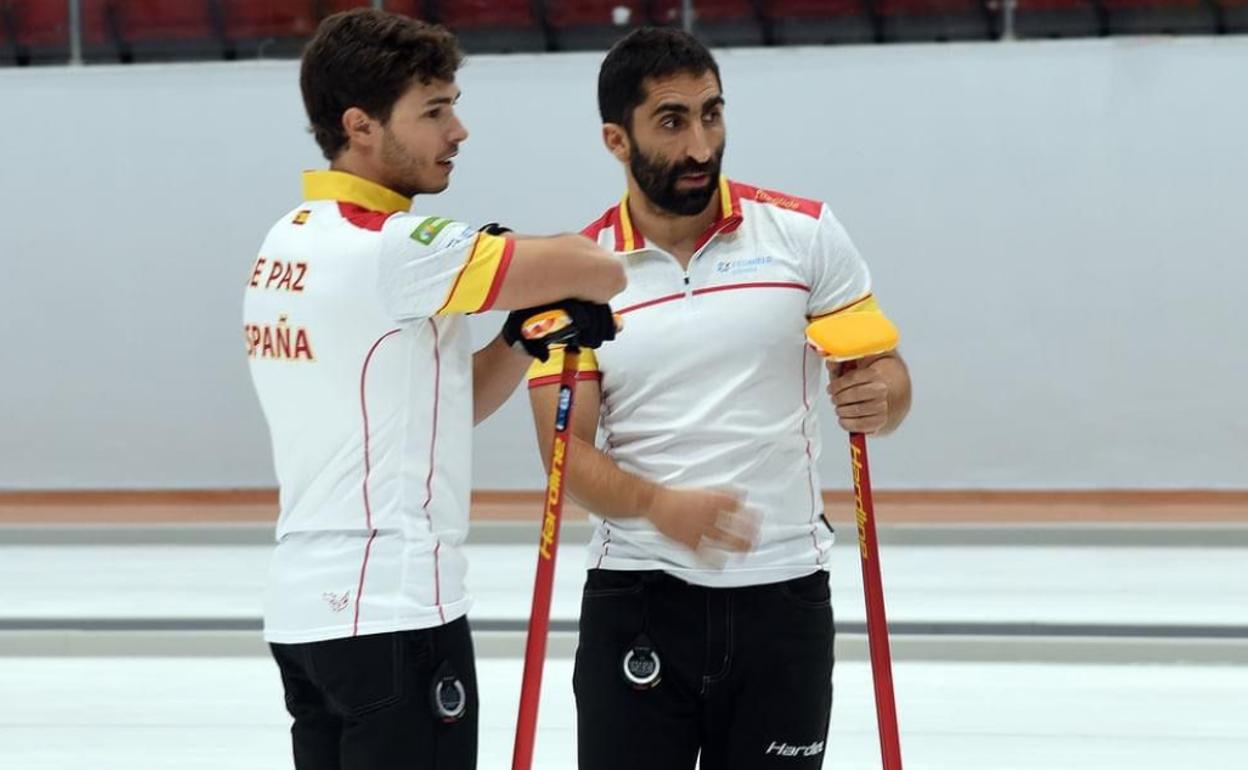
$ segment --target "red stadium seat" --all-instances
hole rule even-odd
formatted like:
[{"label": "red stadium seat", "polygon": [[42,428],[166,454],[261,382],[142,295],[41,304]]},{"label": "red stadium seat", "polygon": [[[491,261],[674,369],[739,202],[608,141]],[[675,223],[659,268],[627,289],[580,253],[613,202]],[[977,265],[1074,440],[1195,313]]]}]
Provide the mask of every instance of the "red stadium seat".
[{"label": "red stadium seat", "polygon": [[0,19],[9,30],[13,42],[21,48],[69,51],[69,21],[68,4],[59,0],[0,0]]},{"label": "red stadium seat", "polygon": [[114,35],[122,40],[131,42],[156,40],[171,41],[220,37],[214,27],[208,3],[195,1],[190,2],[174,0],[89,0],[84,3],[84,18],[92,31],[86,38],[87,43],[99,43]]},{"label": "red stadium seat", "polygon": [[833,19],[838,17],[859,15],[864,12],[866,5],[862,0],[771,0],[765,3],[767,15],[774,18],[820,20]]},{"label": "red stadium seat", "polygon": [[[752,0],[693,0],[695,20],[704,22],[753,20],[756,14]],[[682,20],[683,1],[679,0],[659,0],[653,3],[654,22],[661,24],[679,25]]]},{"label": "red stadium seat", "polygon": [[[373,6],[372,0],[322,0],[322,6],[326,16],[345,11],[357,8],[368,8]],[[386,3],[386,8],[395,12],[413,15],[411,11],[400,7],[403,3],[392,1]]]},{"label": "red stadium seat", "polygon": [[[760,45],[766,40],[757,9],[753,0],[693,0],[694,31],[700,39],[712,46],[750,45]],[[652,4],[653,21],[659,25],[678,26],[683,23],[683,3],[679,0],[658,0]]]},{"label": "red stadium seat", "polygon": [[1204,5],[1203,0],[1102,0],[1103,5],[1109,10],[1154,9],[1170,9],[1195,8]]},{"label": "red stadium seat", "polygon": [[[1027,38],[1089,36],[1107,34],[1104,17],[1092,0],[1017,0],[1015,12],[1015,32],[1017,36]],[[999,12],[1003,0],[994,0],[993,8]]]},{"label": "red stadium seat", "polygon": [[996,36],[994,16],[980,0],[877,0],[874,7],[881,20],[883,36],[886,41],[921,41],[978,40],[989,39]]},{"label": "red stadium seat", "polygon": [[560,28],[583,26],[615,26],[615,9],[623,7],[628,11],[627,20],[623,26],[634,26],[647,23],[645,4],[642,0],[547,0],[545,5],[547,22],[553,27]]},{"label": "red stadium seat", "polygon": [[883,33],[876,20],[869,13],[870,3],[866,0],[765,0],[764,5],[765,12],[775,36],[775,41],[782,44],[812,44],[882,42]]},{"label": "red stadium seat", "polygon": [[223,50],[220,22],[215,21],[208,3],[197,0],[83,0],[84,52],[87,59],[121,61],[209,58],[220,58]]},{"label": "red stadium seat", "polygon": [[1203,0],[1104,0],[1103,4],[1106,12],[1108,32],[1119,34],[1175,34],[1186,33],[1207,34],[1217,31],[1217,19],[1213,8]]},{"label": "red stadium seat", "polygon": [[312,0],[219,0],[223,11],[226,35],[232,39],[298,38],[310,37],[318,22],[315,5]]},{"label": "red stadium seat", "polygon": [[1018,0],[1016,6],[1017,12],[1043,12],[1076,10],[1093,6],[1091,0]]},{"label": "red stadium seat", "polygon": [[[451,2],[455,0],[385,0],[383,8],[387,11],[400,14],[419,19],[426,19],[431,9],[435,10],[439,2]],[[361,5],[372,6],[371,0],[331,0],[331,5],[344,7],[335,7],[332,12],[347,10],[347,7],[357,7]]]},{"label": "red stadium seat", "polygon": [[[545,0],[546,21],[553,36],[552,47],[558,50],[598,50],[607,48],[633,28],[650,23],[646,10],[646,0]],[[616,24],[616,11],[619,7],[627,10],[622,24]]]},{"label": "red stadium seat", "polygon": [[877,0],[875,7],[879,13],[885,16],[900,16],[911,15],[915,16],[968,13],[982,13],[983,7],[978,0]]},{"label": "red stadium seat", "polygon": [[429,5],[436,15],[435,19],[455,33],[461,44],[467,51],[541,51],[547,48],[545,31],[534,11],[532,0],[440,0]]},{"label": "red stadium seat", "polygon": [[441,22],[451,28],[458,29],[513,27],[522,27],[536,25],[538,21],[533,12],[533,6],[530,0],[445,0],[439,4],[439,14]]}]

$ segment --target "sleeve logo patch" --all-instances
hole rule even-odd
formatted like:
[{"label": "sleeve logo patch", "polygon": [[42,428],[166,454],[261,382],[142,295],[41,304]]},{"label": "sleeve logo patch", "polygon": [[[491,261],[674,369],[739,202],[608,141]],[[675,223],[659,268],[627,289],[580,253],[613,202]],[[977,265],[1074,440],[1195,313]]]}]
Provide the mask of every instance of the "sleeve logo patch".
[{"label": "sleeve logo patch", "polygon": [[297,212],[292,220],[292,224],[297,225],[302,225],[307,222],[311,212],[310,210],[305,209]]},{"label": "sleeve logo patch", "polygon": [[453,221],[449,219],[438,217],[430,217],[423,220],[410,234],[410,238],[426,246],[431,245],[440,232]]}]

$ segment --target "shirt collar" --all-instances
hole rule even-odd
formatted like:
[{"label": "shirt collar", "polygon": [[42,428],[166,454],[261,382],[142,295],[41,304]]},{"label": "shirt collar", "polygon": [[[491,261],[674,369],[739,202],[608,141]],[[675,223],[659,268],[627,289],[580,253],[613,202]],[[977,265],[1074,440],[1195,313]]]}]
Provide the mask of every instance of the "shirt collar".
[{"label": "shirt collar", "polygon": [[[738,228],[743,221],[743,217],[739,190],[727,177],[721,175],[719,181],[720,207],[717,217],[699,239],[697,248],[700,248],[715,235],[722,232],[730,232]],[[618,215],[615,222],[615,252],[630,252],[646,249],[646,243],[644,237],[632,220],[628,205],[629,197],[626,191],[618,206]]]},{"label": "shirt collar", "polygon": [[303,172],[303,198],[308,201],[327,200],[349,203],[374,211],[390,213],[411,210],[412,200],[383,186],[358,176],[345,172],[330,170],[313,170]]}]

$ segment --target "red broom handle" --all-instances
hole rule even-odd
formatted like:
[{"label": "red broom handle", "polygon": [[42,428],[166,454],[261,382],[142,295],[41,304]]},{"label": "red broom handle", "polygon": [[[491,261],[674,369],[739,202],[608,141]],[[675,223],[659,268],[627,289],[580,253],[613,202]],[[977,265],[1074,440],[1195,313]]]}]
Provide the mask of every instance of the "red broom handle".
[{"label": "red broom handle", "polygon": [[[901,770],[902,765],[892,672],[890,649],[869,469],[866,436],[860,433],[850,433],[851,461],[855,494],[855,508],[865,593],[867,632],[872,669],[879,735],[884,770]],[[852,361],[842,366],[842,374],[855,367]]]},{"label": "red broom handle", "polygon": [[534,591],[527,637],[522,685],[512,766],[512,770],[530,770],[534,751],[541,685],[548,635],[556,556],[564,497],[564,471],[570,439],[572,410],[580,349],[570,344],[565,350],[559,392],[549,476],[547,485]]}]

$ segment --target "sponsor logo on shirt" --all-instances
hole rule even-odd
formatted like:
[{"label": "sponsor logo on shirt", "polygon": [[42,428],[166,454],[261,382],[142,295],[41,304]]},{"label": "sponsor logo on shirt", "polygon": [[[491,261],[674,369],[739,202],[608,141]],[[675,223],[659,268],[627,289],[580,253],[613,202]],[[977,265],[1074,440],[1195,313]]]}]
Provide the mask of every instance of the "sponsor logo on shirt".
[{"label": "sponsor logo on shirt", "polygon": [[754,273],[764,266],[772,264],[775,260],[770,256],[762,256],[745,259],[733,260],[722,260],[716,263],[715,272],[721,274],[739,274]]},{"label": "sponsor logo on shirt", "polygon": [[345,610],[349,603],[350,597],[350,591],[346,591],[340,595],[332,592],[323,592],[322,597],[333,612],[337,613]]},{"label": "sponsor logo on shirt", "polygon": [[790,210],[798,210],[801,205],[799,201],[772,193],[765,190],[759,189],[754,193],[755,200],[767,203]]},{"label": "sponsor logo on shirt", "polygon": [[422,221],[410,234],[410,238],[426,246],[431,245],[434,240],[443,229],[453,221],[449,219],[438,217],[429,217]]},{"label": "sponsor logo on shirt", "polygon": [[311,211],[306,209],[298,211],[292,220],[292,224],[297,225],[302,225],[306,223],[310,215]]}]

